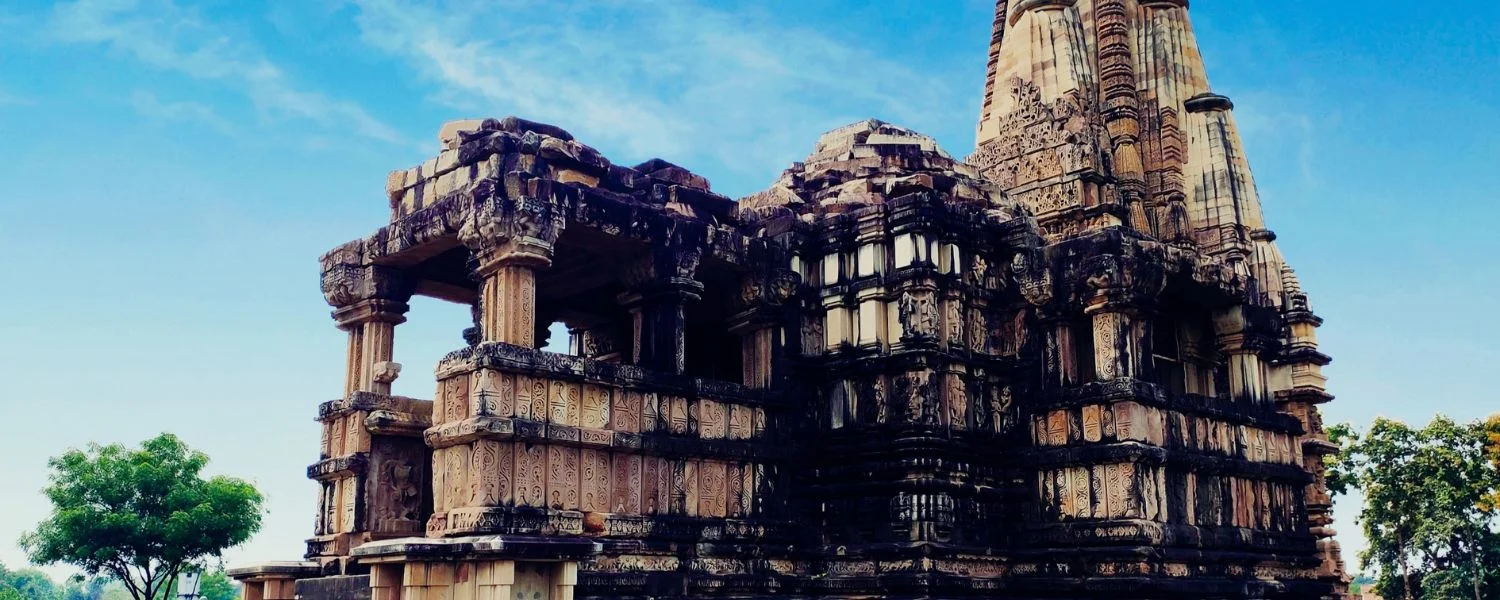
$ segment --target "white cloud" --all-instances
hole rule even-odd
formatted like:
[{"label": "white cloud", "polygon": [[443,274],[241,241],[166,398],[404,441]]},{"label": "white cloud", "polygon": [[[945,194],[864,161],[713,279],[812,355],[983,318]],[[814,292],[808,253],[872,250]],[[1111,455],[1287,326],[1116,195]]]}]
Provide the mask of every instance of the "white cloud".
[{"label": "white cloud", "polygon": [[138,89],[130,98],[130,104],[138,113],[148,117],[169,120],[197,122],[225,134],[235,134],[235,128],[231,122],[206,105],[192,102],[165,102],[160,100],[152,93]]},{"label": "white cloud", "polygon": [[350,0],[359,9],[356,21],[365,42],[412,65],[423,78],[438,85],[434,98],[455,108],[485,116],[515,115],[565,126],[582,139],[638,159],[656,156],[679,161],[708,158],[743,172],[772,172],[809,151],[818,132],[871,116],[919,126],[968,113],[969,89],[953,90],[943,76],[920,72],[799,25],[774,21],[750,8],[723,9],[687,0],[616,0],[576,4],[515,0],[476,3],[472,0]]},{"label": "white cloud", "polygon": [[359,105],[299,88],[254,45],[236,39],[223,29],[203,19],[193,10],[177,6],[169,0],[79,0],[58,5],[53,13],[49,30],[55,41],[77,44],[103,44],[113,51],[154,67],[238,88],[267,116],[311,121],[327,128],[347,129],[363,137],[393,143],[405,142],[399,132],[370,115]]}]

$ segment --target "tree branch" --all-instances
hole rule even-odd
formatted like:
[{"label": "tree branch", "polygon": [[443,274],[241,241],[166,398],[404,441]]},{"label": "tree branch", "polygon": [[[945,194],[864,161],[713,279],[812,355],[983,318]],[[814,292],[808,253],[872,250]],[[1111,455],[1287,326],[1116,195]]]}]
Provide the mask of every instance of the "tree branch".
[{"label": "tree branch", "polygon": [[108,568],[125,586],[135,600],[148,600],[141,597],[141,591],[135,584],[128,566],[125,565],[122,560],[117,559],[109,562]]}]

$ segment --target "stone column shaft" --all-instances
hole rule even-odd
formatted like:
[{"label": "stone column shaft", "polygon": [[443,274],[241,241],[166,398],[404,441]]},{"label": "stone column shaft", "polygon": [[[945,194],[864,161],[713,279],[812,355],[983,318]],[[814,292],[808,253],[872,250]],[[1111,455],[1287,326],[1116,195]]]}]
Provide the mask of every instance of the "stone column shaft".
[{"label": "stone column shaft", "polygon": [[1265,386],[1262,376],[1261,361],[1257,353],[1253,349],[1242,347],[1226,349],[1228,364],[1230,396],[1237,399],[1246,399],[1257,403],[1265,401]]},{"label": "stone column shaft", "polygon": [[1144,372],[1143,355],[1145,325],[1133,313],[1117,309],[1107,308],[1090,311],[1093,327],[1096,377],[1101,380],[1120,378],[1140,378]]},{"label": "stone column shaft", "polygon": [[534,347],[536,326],[535,311],[536,271],[530,264],[515,263],[495,267],[493,271],[484,277],[481,292],[481,326],[482,340],[486,342],[499,342],[521,346]]},{"label": "stone column shaft", "polygon": [[346,374],[344,390],[344,397],[348,397],[352,393],[361,389],[361,383],[363,376],[363,356],[364,350],[363,327],[355,326],[349,328],[346,358]]},{"label": "stone column shaft", "polygon": [[336,309],[334,315],[339,327],[349,332],[349,339],[346,372],[345,395],[358,391],[390,394],[390,380],[377,373],[377,367],[392,362],[395,326],[406,321],[405,314],[410,309],[404,300],[375,299],[364,300]]},{"label": "stone column shaft", "polygon": [[775,329],[769,326],[742,333],[743,371],[742,382],[748,387],[759,389],[769,388],[771,381],[771,366],[773,361],[772,352]]},{"label": "stone column shaft", "polygon": [[691,280],[682,279],[659,285],[642,292],[627,294],[620,299],[632,315],[635,334],[633,359],[635,364],[649,369],[678,374],[685,372],[685,356],[686,307],[688,303],[698,301],[703,285]]},{"label": "stone column shaft", "polygon": [[1073,328],[1067,322],[1053,322],[1047,333],[1047,363],[1053,366],[1049,375],[1053,384],[1065,387],[1080,383],[1079,372],[1079,366],[1075,349]]}]

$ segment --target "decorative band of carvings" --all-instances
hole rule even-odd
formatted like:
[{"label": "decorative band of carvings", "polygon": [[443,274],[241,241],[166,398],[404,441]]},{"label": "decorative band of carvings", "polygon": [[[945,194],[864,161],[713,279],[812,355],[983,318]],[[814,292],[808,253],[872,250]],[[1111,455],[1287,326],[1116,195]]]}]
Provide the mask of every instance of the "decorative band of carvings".
[{"label": "decorative band of carvings", "polygon": [[1144,9],[1153,9],[1162,10],[1178,8],[1187,9],[1190,4],[1189,0],[1144,0],[1140,3],[1140,7]]},{"label": "decorative band of carvings", "polygon": [[485,416],[478,416],[430,428],[423,434],[429,447],[439,449],[470,443],[477,440],[521,441],[587,448],[625,450],[641,454],[672,457],[772,461],[786,459],[790,454],[788,448],[765,444],[764,440],[705,439],[661,433],[639,433],[594,429],[552,424],[525,419]]},{"label": "decorative band of carvings", "polygon": [[582,357],[552,353],[530,348],[495,342],[487,342],[476,346],[462,349],[445,356],[438,364],[436,375],[439,380],[487,368],[512,373],[535,375],[552,379],[593,383],[617,387],[626,387],[638,391],[699,397],[711,397],[719,400],[743,404],[766,405],[785,404],[784,400],[767,392],[727,382],[656,372],[633,365],[610,363]]},{"label": "decorative band of carvings", "polygon": [[[627,539],[648,540],[655,542],[678,542],[711,540],[718,543],[785,543],[794,539],[798,528],[790,523],[758,520],[669,516],[641,516],[609,515],[604,517],[602,533],[617,544]],[[583,535],[585,512],[517,506],[493,507],[470,507],[450,510],[445,514],[436,515],[429,523],[427,534],[431,537],[449,537],[476,535]]]},{"label": "decorative band of carvings", "polygon": [[[1234,559],[1244,555],[1239,552],[1272,550],[1284,553],[1283,560],[1300,562],[1313,554],[1313,536],[1305,532],[1252,530],[1233,526],[1205,527],[1134,520],[1058,523],[1026,527],[1026,547],[1046,549],[1060,546],[1095,545],[1105,541],[1126,555],[1134,551],[1129,544],[1154,547],[1153,554],[1158,553],[1168,559],[1192,558],[1205,562]],[[1015,552],[1019,558],[1039,550]],[[1101,547],[1099,558],[1106,558]]]},{"label": "decorative band of carvings", "polygon": [[1019,456],[1020,463],[1037,468],[1058,468],[1062,466],[1086,466],[1104,463],[1134,462],[1149,465],[1164,465],[1202,474],[1226,475],[1287,483],[1304,484],[1313,483],[1314,477],[1298,465],[1287,465],[1219,456],[1206,455],[1188,450],[1168,450],[1137,443],[1124,443],[1105,446],[1065,447],[1061,449],[1028,449]]},{"label": "decorative band of carvings", "polygon": [[1268,429],[1292,433],[1303,433],[1301,424],[1295,417],[1277,411],[1272,405],[1248,405],[1216,397],[1193,394],[1169,395],[1158,384],[1127,378],[1119,378],[1089,383],[1055,391],[1039,399],[1037,406],[1039,410],[1076,407],[1092,404],[1130,401],[1183,413],[1187,415],[1207,417],[1235,424],[1253,425]]},{"label": "decorative band of carvings", "polygon": [[363,475],[367,471],[369,463],[369,454],[361,452],[349,455],[325,459],[307,467],[307,478],[322,481],[352,476]]}]

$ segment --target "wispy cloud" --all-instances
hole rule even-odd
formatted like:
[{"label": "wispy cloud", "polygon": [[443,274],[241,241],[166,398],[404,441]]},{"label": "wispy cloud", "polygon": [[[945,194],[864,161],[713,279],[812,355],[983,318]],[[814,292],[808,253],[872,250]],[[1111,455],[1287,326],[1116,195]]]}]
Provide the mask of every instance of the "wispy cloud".
[{"label": "wispy cloud", "polygon": [[457,109],[488,115],[513,114],[566,126],[583,139],[640,157],[659,156],[678,160],[711,159],[743,172],[773,172],[808,151],[817,132],[872,116],[910,123],[967,112],[967,88],[956,93],[944,78],[897,63],[798,24],[776,21],[752,7],[730,9],[691,0],[625,0],[570,4],[524,0],[350,0],[358,9],[356,21],[367,44],[407,62],[438,88],[433,97]]},{"label": "wispy cloud", "polygon": [[11,93],[0,87],[0,106],[13,105],[31,105],[35,102],[29,98]]},{"label": "wispy cloud", "polygon": [[310,121],[324,127],[346,129],[363,137],[393,143],[405,142],[399,132],[369,114],[358,104],[329,97],[317,92],[301,89],[255,45],[237,39],[190,8],[181,7],[168,0],[79,0],[58,5],[52,15],[49,32],[54,41],[76,44],[102,44],[114,52],[154,67],[237,88],[262,112],[271,117]]},{"label": "wispy cloud", "polygon": [[213,129],[227,135],[233,135],[236,131],[234,125],[208,105],[192,102],[173,102],[159,100],[154,93],[139,90],[131,95],[130,104],[137,112],[147,117],[166,120],[195,122]]},{"label": "wispy cloud", "polygon": [[1306,111],[1309,103],[1298,98],[1284,96],[1269,92],[1239,93],[1235,103],[1235,119],[1241,134],[1251,147],[1277,150],[1272,153],[1263,153],[1269,157],[1295,157],[1295,163],[1302,185],[1312,188],[1320,186],[1317,145],[1318,138],[1325,133],[1324,128],[1337,122],[1337,115],[1316,116]]}]

